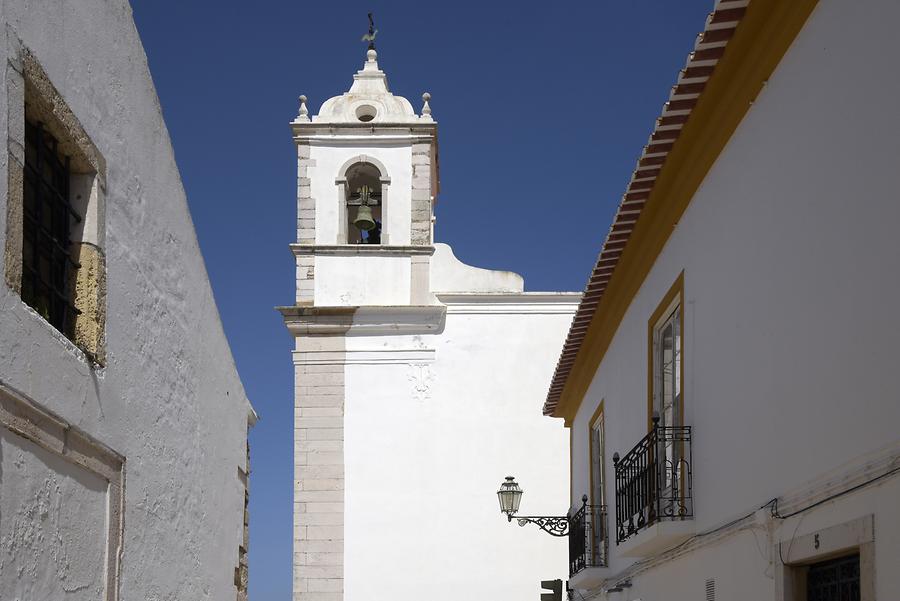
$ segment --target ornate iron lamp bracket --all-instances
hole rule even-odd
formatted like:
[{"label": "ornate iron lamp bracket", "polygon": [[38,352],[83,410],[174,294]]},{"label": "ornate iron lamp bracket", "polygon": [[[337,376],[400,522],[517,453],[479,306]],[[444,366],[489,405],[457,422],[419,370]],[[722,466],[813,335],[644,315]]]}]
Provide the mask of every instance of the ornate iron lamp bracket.
[{"label": "ornate iron lamp bracket", "polygon": [[[530,523],[538,526],[542,530],[553,536],[560,537],[568,536],[571,519],[569,515],[563,516],[518,516],[508,515],[508,521],[515,519],[521,528]],[[582,496],[583,508],[587,503],[587,495]]]},{"label": "ornate iron lamp bracket", "polygon": [[[569,520],[568,516],[526,516],[515,518],[519,526],[523,527],[529,523],[535,524],[541,529],[553,536],[560,537],[567,536],[569,528]],[[513,521],[511,515],[508,521]]]}]

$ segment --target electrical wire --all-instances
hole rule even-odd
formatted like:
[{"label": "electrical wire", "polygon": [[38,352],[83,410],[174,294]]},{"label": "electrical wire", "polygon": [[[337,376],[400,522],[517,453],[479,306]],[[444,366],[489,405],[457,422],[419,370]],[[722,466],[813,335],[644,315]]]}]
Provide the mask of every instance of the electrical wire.
[{"label": "electrical wire", "polygon": [[[761,506],[757,509],[710,530],[692,536],[681,543],[665,551],[666,554],[672,553],[684,546],[694,541],[716,533],[753,516],[758,510],[777,504],[777,498],[774,498]],[[634,573],[635,569],[639,568],[644,564],[649,563],[654,560],[644,560],[631,565],[630,573]]]},{"label": "electrical wire", "polygon": [[[694,541],[714,534],[751,517],[758,511],[767,507],[771,508],[771,516],[777,519],[784,520],[819,506],[827,502],[860,489],[871,484],[894,474],[900,472],[900,465],[878,476],[843,491],[834,494],[809,505],[786,514],[781,514],[778,510],[778,497],[773,498],[755,510],[715,528],[692,536],[681,543],[667,550],[666,554],[671,553]],[[631,571],[645,563],[650,563],[646,561],[634,563]],[[779,556],[784,565],[781,547],[779,543]],[[575,592],[584,600],[585,598],[575,589],[570,589]]]},{"label": "electrical wire", "polygon": [[[787,519],[819,506],[827,502],[860,489],[873,483],[896,473],[900,472],[900,465],[880,475],[841,492],[836,493],[809,505],[786,514],[781,514],[778,510],[778,497],[774,498],[758,508],[757,511],[771,506],[771,513],[772,517],[783,520]],[[715,533],[752,516],[756,512],[754,511],[716,528],[706,532],[698,534],[688,539],[670,550],[673,551],[694,540]],[[779,555],[781,555],[781,545],[779,545]],[[783,557],[780,557],[783,563]]]},{"label": "electrical wire", "polygon": [[843,496],[896,473],[900,472],[900,465],[878,476],[843,491],[834,494],[802,508],[786,514],[779,514],[777,499],[773,499],[774,503],[772,511],[772,516],[776,518],[784,520],[821,505],[836,498]]},{"label": "electrical wire", "polygon": [[693,541],[716,533],[753,516],[758,510],[777,505],[777,498],[774,498],[755,510],[750,512],[727,523],[705,532],[699,533],[687,539],[678,545],[677,545],[666,552],[672,552]]},{"label": "electrical wire", "polygon": [[[791,536],[788,546],[788,557],[790,558],[793,545],[796,539],[797,532],[802,524],[805,516],[801,516],[797,523]],[[788,565],[784,560],[782,552],[783,541],[778,543],[779,558],[783,566],[784,565]]]},{"label": "electrical wire", "polygon": [[[900,467],[896,467],[876,477],[870,479],[846,490],[834,494],[802,508],[796,510],[787,514],[781,514],[778,510],[778,503],[777,498],[769,503],[773,503],[771,515],[776,519],[785,520],[819,506],[830,501],[860,489],[871,484],[894,474],[900,472]],[[798,523],[791,538],[788,550],[789,557],[796,533],[802,523],[802,519]],[[783,565],[787,565],[785,562],[782,551],[782,545],[778,544],[779,559]]]}]

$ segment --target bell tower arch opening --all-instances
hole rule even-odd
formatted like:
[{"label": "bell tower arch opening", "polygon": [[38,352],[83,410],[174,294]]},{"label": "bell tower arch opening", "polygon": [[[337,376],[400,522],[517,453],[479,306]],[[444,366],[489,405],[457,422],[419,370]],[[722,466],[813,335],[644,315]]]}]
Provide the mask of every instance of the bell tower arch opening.
[{"label": "bell tower arch opening", "polygon": [[367,162],[358,162],[350,166],[346,171],[345,198],[345,227],[347,235],[344,241],[349,244],[381,244],[384,225],[384,197],[381,178],[382,174],[376,166]]},{"label": "bell tower arch opening", "polygon": [[390,181],[385,166],[375,158],[364,155],[358,155],[345,162],[335,182],[338,186],[339,220],[338,244],[385,245],[389,243],[388,234],[388,213],[387,198]]}]

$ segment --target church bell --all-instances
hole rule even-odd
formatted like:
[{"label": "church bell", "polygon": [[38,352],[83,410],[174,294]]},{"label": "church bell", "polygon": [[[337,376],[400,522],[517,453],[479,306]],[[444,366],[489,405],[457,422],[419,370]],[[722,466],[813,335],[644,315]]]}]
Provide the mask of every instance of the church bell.
[{"label": "church bell", "polygon": [[361,205],[357,210],[356,217],[353,222],[353,225],[362,231],[369,231],[375,228],[376,226],[370,206],[366,205]]}]

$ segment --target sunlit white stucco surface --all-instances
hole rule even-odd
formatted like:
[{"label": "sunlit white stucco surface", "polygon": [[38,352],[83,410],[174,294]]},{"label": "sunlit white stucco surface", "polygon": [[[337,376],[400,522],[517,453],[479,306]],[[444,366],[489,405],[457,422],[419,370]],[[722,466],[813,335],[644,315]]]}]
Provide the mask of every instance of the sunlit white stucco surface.
[{"label": "sunlit white stucco surface", "polygon": [[[4,139],[23,124],[9,122],[23,97],[9,95],[9,85],[20,67],[20,48],[31,52],[106,162],[106,365],[91,368],[82,353],[22,301],[17,292],[0,282],[0,380],[125,458],[124,526],[119,587],[122,599],[236,599],[235,573],[242,536],[244,492],[238,469],[246,469],[246,433],[251,410],[239,379],[215,305],[162,114],[130,7],[124,0],[42,1],[7,0],[0,6],[0,135]],[[97,599],[97,550],[106,546],[104,488],[77,468],[18,442],[3,431],[0,483],[0,599]],[[5,150],[0,156],[0,248],[6,243],[9,157]],[[38,542],[28,521],[46,537]],[[48,505],[46,521],[39,517]]]},{"label": "sunlit white stucco surface", "polygon": [[[647,431],[647,321],[683,269],[684,275],[684,421],[693,428],[694,532],[705,532],[755,510],[775,497],[793,499],[796,508],[826,497],[828,491],[862,480],[869,469],[900,462],[900,406],[896,364],[900,299],[897,182],[900,83],[895,64],[898,46],[894,25],[900,18],[900,5],[886,0],[862,5],[834,0],[821,0],[696,193],[626,313],[573,423],[573,499],[589,491],[589,422],[601,400],[605,407],[607,501],[614,502],[612,452],[624,455]],[[629,592],[602,598],[701,598],[706,579],[716,579],[717,594],[725,600],[777,599],[777,572],[782,565],[776,544],[785,540],[784,554],[795,539],[868,516],[874,516],[876,598],[892,598],[900,588],[897,562],[900,557],[900,485],[895,478],[830,502],[787,521],[772,520],[764,509],[757,526],[720,540],[713,536],[704,548],[641,571]],[[612,532],[609,576],[612,583],[635,560],[620,555]]]}]

